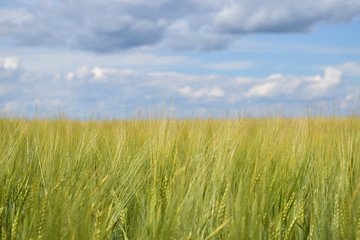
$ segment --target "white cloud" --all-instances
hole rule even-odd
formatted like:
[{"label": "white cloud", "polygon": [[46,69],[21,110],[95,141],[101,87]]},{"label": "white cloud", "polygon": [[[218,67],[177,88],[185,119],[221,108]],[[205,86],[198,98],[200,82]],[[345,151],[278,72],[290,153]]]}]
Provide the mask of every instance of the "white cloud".
[{"label": "white cloud", "polygon": [[80,68],[76,71],[76,76],[79,78],[83,78],[87,76],[88,74],[89,76],[90,70],[88,66],[84,66]]},{"label": "white cloud", "polygon": [[217,87],[210,89],[207,94],[208,97],[223,97],[225,94],[225,92],[221,89]]},{"label": "white cloud", "polygon": [[256,79],[249,77],[235,77],[235,82],[241,85],[247,85],[257,81]]},{"label": "white cloud", "polygon": [[230,106],[239,107],[246,106],[250,107],[264,105],[264,109],[282,104],[293,110],[309,101],[316,102],[322,99],[335,99],[347,106],[349,102],[357,98],[359,90],[358,86],[348,81],[343,81],[344,76],[340,70],[333,67],[326,68],[322,74],[309,76],[296,76],[277,73],[264,77],[253,78],[244,76],[230,77],[223,75],[195,75],[176,72],[153,72],[143,69],[93,67],[86,65],[69,72],[52,74],[39,74],[29,71],[21,66],[14,68],[0,68],[0,96],[3,104],[0,104],[1,111],[9,111],[13,109],[17,111],[24,111],[31,115],[37,105],[45,112],[60,106],[72,113],[89,113],[96,110],[100,114],[104,112],[117,114],[126,111],[127,107],[133,109],[139,106],[150,107],[161,104],[173,102],[179,111],[186,109],[212,109],[216,107],[224,109]]},{"label": "white cloud", "polygon": [[220,88],[216,87],[210,88],[202,88],[197,90],[193,90],[190,86],[186,86],[184,87],[179,89],[179,92],[180,94],[190,98],[201,98],[208,97],[212,98],[213,97],[217,98],[218,97],[222,97],[225,95],[224,91]]},{"label": "white cloud", "polygon": [[275,80],[284,78],[285,77],[281,74],[272,74],[268,76],[268,79],[271,80]]},{"label": "white cloud", "polygon": [[65,79],[69,82],[71,82],[75,80],[79,80],[79,83],[83,82],[83,80],[87,78],[87,77],[92,75],[91,69],[87,66],[83,66],[78,69],[72,72],[67,73],[65,77]]},{"label": "white cloud", "polygon": [[355,106],[356,104],[356,100],[359,100],[360,95],[356,97],[355,98],[355,94],[349,94],[347,95],[341,99],[340,100],[340,108],[343,109],[349,109],[349,105],[350,107],[350,109],[353,110],[355,109],[356,110],[359,108],[357,107],[352,107],[351,109],[351,106]]},{"label": "white cloud", "polygon": [[267,83],[252,87],[245,95],[247,97],[259,97],[270,96],[274,91],[278,85],[276,82],[271,82]]},{"label": "white cloud", "polygon": [[190,86],[186,86],[184,87],[179,89],[179,93],[183,95],[189,96],[193,95],[193,91],[191,87]]},{"label": "white cloud", "polygon": [[317,95],[325,93],[328,89],[339,84],[342,80],[342,72],[339,70],[329,67],[327,67],[324,71],[324,77],[315,76],[315,77],[310,80],[310,82],[314,82],[309,85],[308,88],[312,95]]},{"label": "white cloud", "polygon": [[347,62],[336,66],[334,67],[342,71],[346,74],[353,76],[360,76],[360,63],[351,62]]},{"label": "white cloud", "polygon": [[71,72],[65,75],[67,76],[66,77],[65,76],[66,80],[71,81],[74,79],[75,75],[73,72]]},{"label": "white cloud", "polygon": [[18,59],[15,57],[8,57],[6,58],[0,58],[0,68],[9,69],[13,70],[18,68],[19,64]]},{"label": "white cloud", "polygon": [[[27,48],[23,48],[21,51],[21,66],[31,71],[40,73],[69,72],[81,67],[85,64],[91,68],[99,67],[102,68],[110,66],[117,69],[130,68],[163,68],[181,65],[191,65],[198,64],[196,59],[187,57],[172,55],[163,55],[151,53],[136,53],[132,52],[128,53],[110,54],[97,54],[86,52],[73,51],[48,49],[48,48],[37,49]],[[0,59],[4,59],[15,52],[19,52],[19,49],[11,48],[0,48]]]},{"label": "white cloud", "polygon": [[91,71],[93,75],[93,79],[96,81],[97,80],[105,80],[108,74],[116,73],[118,71],[115,69],[109,69],[97,67],[96,67],[91,70]]},{"label": "white cloud", "polygon": [[18,26],[24,23],[33,19],[33,16],[30,14],[25,11],[27,10],[21,9],[15,9],[9,8],[1,9],[0,7],[0,24],[4,24],[9,23],[13,24],[16,26]]},{"label": "white cloud", "polygon": [[354,99],[354,96],[352,95],[347,95],[345,98],[346,101],[350,101]]},{"label": "white cloud", "polygon": [[102,69],[98,67],[92,69],[92,73],[94,77],[94,79],[100,79],[105,78],[105,71]]},{"label": "white cloud", "polygon": [[309,98],[314,98],[322,96],[327,93],[332,87],[339,85],[342,81],[342,75],[343,75],[341,71],[331,67],[327,67],[324,71],[324,76],[317,75],[313,76],[287,76],[280,74],[274,74],[270,75],[265,79],[265,83],[259,84],[254,86],[249,89],[245,95],[247,97],[269,97],[284,96],[292,98],[300,98],[304,99]]}]

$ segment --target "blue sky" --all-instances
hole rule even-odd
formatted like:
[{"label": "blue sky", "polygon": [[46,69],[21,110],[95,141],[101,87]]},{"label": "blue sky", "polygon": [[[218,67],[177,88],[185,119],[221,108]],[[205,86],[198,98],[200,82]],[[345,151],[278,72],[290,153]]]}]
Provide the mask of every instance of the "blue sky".
[{"label": "blue sky", "polygon": [[351,112],[360,99],[360,0],[281,1],[241,0],[186,0],[182,1],[168,0],[60,0],[1,0],[0,5],[0,113],[33,116],[35,111],[45,114],[62,110],[72,116],[81,118],[93,114],[103,117],[122,117],[146,110],[174,111],[178,116],[196,116],[244,113],[255,115],[279,111],[288,116],[299,116],[307,112],[308,107],[336,110],[343,113]]}]

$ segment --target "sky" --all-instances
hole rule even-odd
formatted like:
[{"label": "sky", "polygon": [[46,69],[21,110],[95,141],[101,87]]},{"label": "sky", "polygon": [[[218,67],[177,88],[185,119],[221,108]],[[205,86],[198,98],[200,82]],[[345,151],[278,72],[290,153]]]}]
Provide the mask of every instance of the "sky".
[{"label": "sky", "polygon": [[277,113],[287,116],[304,116],[311,109],[321,109],[342,114],[351,114],[359,104],[360,96],[360,0],[195,0],[31,0],[0,0],[0,114],[30,117],[35,114],[46,115],[61,112],[76,118],[95,116],[102,118],[121,118],[147,112],[161,112],[172,113],[179,117],[200,116],[226,116],[240,114],[255,116]]}]

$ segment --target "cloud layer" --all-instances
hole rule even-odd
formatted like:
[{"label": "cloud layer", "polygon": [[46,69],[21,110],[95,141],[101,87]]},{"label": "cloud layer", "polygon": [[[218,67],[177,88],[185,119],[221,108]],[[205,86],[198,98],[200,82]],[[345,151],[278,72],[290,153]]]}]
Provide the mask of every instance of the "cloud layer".
[{"label": "cloud layer", "polygon": [[340,66],[347,68],[356,64],[347,63],[336,67],[326,67],[322,74],[310,76],[297,76],[277,74],[273,74],[263,78],[251,78],[242,76],[234,77],[228,77],[221,75],[193,75],[176,72],[170,72],[160,71],[156,72],[127,68],[105,68],[97,66],[84,66],[65,73],[49,74],[35,73],[23,68],[17,59],[13,57],[0,59],[0,112],[33,114],[36,108],[46,111],[55,111],[59,109],[65,109],[73,114],[88,114],[92,112],[108,115],[119,116],[128,110],[133,111],[139,106],[151,108],[160,105],[174,105],[178,114],[185,114],[189,112],[197,112],[202,109],[209,111],[213,109],[243,109],[249,106],[253,109],[263,106],[274,108],[274,106],[281,105],[288,109],[298,110],[310,102],[335,101],[346,107],[347,103],[357,98],[358,87],[346,88],[346,82],[344,77],[348,72],[340,70]]},{"label": "cloud layer", "polygon": [[267,1],[259,0],[242,0],[238,1],[226,0],[185,0],[181,1],[171,0],[156,0],[152,1],[142,0],[65,0],[61,1],[55,0],[17,1],[4,0],[10,7],[0,9],[0,36],[10,37],[17,40],[19,44],[34,46],[45,46],[87,50],[97,52],[110,52],[125,49],[154,46],[172,49],[179,49],[212,50],[225,48],[242,35],[250,33],[282,33],[311,31],[316,25],[321,23],[332,24],[350,21],[360,14],[360,0],[320,0],[315,2],[310,0],[298,1],[294,0],[284,1],[271,0]]}]

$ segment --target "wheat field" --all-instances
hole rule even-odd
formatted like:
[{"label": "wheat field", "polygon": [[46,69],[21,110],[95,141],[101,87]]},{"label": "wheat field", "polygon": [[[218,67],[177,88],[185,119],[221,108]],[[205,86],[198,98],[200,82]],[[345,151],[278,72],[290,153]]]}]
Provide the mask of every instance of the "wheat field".
[{"label": "wheat field", "polygon": [[155,239],[360,239],[360,119],[356,117],[342,118],[319,118],[285,119],[277,118],[220,120],[208,119],[179,120],[165,119],[120,120],[106,121],[76,121],[63,118],[48,120],[0,119],[0,239]]}]

